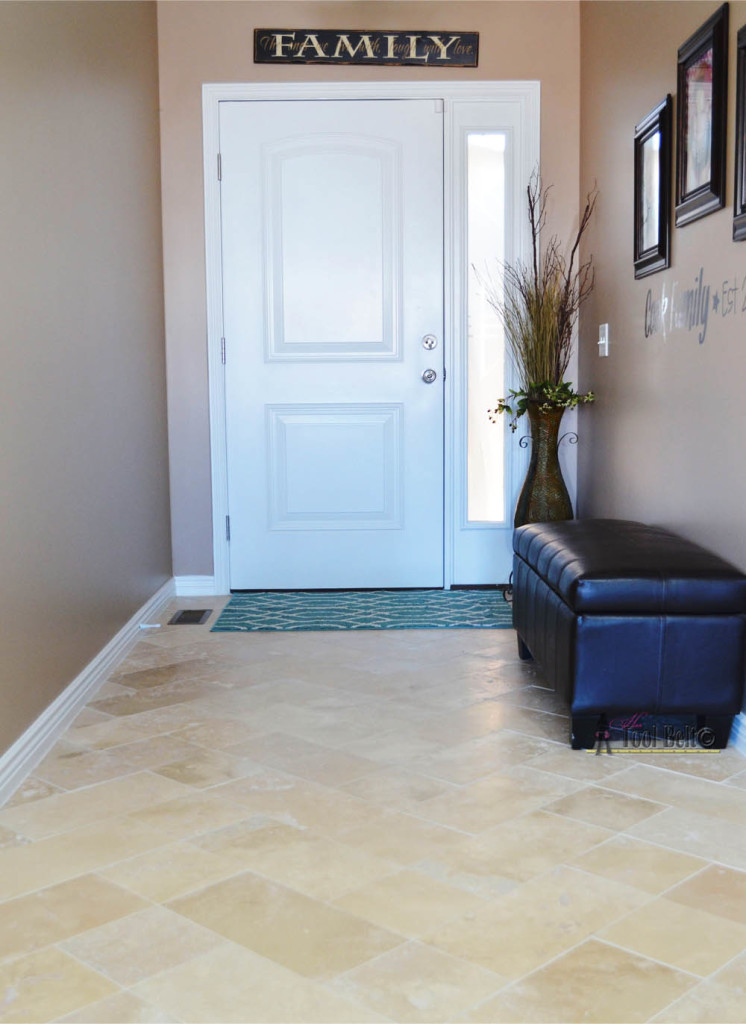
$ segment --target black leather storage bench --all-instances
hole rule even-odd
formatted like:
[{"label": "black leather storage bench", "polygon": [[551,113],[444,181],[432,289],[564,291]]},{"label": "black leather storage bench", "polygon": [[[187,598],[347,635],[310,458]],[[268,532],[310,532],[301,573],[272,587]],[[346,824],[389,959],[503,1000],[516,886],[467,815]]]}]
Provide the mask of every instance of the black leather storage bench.
[{"label": "black leather storage bench", "polygon": [[740,711],[743,700],[746,576],[724,560],[666,530],[631,521],[588,519],[526,525],[514,532],[514,584],[513,619],[522,658],[534,657],[554,689],[568,700],[572,720],[571,739],[573,748],[593,747],[599,718],[638,713],[697,715],[697,727],[713,729],[712,746],[725,747],[734,715]]}]

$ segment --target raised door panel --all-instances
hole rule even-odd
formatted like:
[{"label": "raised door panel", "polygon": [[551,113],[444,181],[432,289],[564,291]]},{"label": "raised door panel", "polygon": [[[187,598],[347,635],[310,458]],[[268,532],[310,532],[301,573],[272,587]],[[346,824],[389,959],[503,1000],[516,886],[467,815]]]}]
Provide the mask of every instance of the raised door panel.
[{"label": "raised door panel", "polygon": [[401,405],[361,404],[267,406],[268,526],[270,530],[341,530],[398,529],[401,525],[402,500],[401,459]]},{"label": "raised door panel", "polygon": [[265,266],[268,311],[266,349],[268,359],[314,359],[399,358],[401,233],[400,147],[390,142],[329,134],[315,140],[303,135],[264,149]]}]

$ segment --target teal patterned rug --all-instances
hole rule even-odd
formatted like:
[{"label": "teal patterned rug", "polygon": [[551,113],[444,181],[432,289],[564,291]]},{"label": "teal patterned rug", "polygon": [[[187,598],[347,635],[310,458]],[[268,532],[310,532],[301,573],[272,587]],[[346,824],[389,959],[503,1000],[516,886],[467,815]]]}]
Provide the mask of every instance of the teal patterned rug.
[{"label": "teal patterned rug", "polygon": [[439,629],[512,629],[512,610],[499,590],[480,590],[420,591],[404,590],[400,591],[335,591],[257,592],[234,594],[211,630],[217,632]]}]

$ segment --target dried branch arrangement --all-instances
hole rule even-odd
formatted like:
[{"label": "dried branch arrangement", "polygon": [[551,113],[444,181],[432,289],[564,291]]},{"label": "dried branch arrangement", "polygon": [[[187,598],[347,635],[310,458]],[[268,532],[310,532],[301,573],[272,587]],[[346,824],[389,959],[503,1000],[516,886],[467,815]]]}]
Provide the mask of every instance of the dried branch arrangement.
[{"label": "dried branch arrangement", "polygon": [[529,265],[522,262],[502,266],[499,280],[489,277],[481,280],[487,300],[503,323],[508,349],[517,372],[520,388],[510,391],[510,397],[499,400],[491,415],[507,412],[511,417],[511,427],[515,430],[515,420],[525,412],[529,402],[552,407],[572,408],[581,403],[594,401],[593,393],[579,395],[564,378],[573,352],[574,331],[580,309],[594,287],[595,278],[592,257],[581,262],[579,248],[596,206],[597,190],[589,193],[572,246],[567,256],[557,236],[552,236],[542,252],[540,238],[546,224],[550,186],[542,186],[538,173],[534,173],[527,187],[527,203],[532,245],[532,259]]}]

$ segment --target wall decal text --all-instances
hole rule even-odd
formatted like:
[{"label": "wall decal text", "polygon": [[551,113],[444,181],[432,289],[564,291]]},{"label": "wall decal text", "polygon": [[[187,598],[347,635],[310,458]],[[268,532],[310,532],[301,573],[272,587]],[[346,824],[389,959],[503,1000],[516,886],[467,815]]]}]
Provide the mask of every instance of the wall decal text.
[{"label": "wall decal text", "polygon": [[706,281],[704,268],[700,267],[699,272],[692,282],[682,288],[679,281],[663,282],[660,292],[656,295],[649,288],[646,295],[644,315],[644,332],[646,338],[661,334],[665,339],[677,329],[695,333],[699,344],[705,344],[711,317],[722,320],[746,315],[746,276],[740,274],[717,283]]}]

